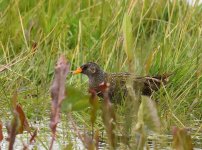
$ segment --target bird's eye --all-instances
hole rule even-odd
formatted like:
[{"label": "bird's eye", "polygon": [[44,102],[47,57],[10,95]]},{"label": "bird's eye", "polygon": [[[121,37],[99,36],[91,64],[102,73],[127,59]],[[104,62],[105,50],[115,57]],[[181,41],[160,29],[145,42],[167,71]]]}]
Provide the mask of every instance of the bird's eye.
[{"label": "bird's eye", "polygon": [[87,68],[87,66],[83,66],[82,69],[82,70],[86,70]]}]

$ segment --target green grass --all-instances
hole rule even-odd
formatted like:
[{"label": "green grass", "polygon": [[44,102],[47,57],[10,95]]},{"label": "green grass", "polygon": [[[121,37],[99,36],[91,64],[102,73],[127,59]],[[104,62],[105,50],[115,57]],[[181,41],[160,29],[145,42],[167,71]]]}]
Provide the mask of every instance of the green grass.
[{"label": "green grass", "polygon": [[[112,72],[131,71],[138,75],[153,75],[167,73],[172,73],[169,83],[153,96],[158,102],[157,106],[160,118],[166,130],[170,130],[170,126],[190,127],[194,127],[194,121],[202,119],[202,46],[202,5],[188,6],[185,1],[155,0],[134,1],[126,0],[80,0],[76,1],[56,0],[41,0],[37,1],[25,0],[1,0],[0,5],[0,70],[7,65],[6,69],[0,72],[0,117],[8,119],[11,106],[10,100],[14,91],[18,90],[19,101],[22,105],[28,117],[32,121],[39,119],[49,117],[50,103],[49,89],[53,78],[54,68],[55,63],[60,54],[64,54],[71,64],[71,69],[75,69],[82,64],[89,61],[94,61],[100,64],[105,71]],[[74,87],[87,89],[87,78],[83,76],[74,76],[68,75],[67,84]],[[83,112],[81,113],[76,113],[75,117],[80,123],[84,122],[80,119],[89,113]],[[124,26],[124,15],[128,16],[128,24]],[[91,125],[88,118],[87,124]]]}]

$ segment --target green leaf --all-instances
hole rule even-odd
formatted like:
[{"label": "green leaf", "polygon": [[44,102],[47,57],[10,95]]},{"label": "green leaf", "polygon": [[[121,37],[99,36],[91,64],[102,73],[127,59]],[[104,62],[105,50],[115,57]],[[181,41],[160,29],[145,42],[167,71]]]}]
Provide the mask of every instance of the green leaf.
[{"label": "green leaf", "polygon": [[138,130],[144,126],[144,125],[148,127],[151,130],[159,132],[160,128],[160,121],[155,104],[153,103],[155,102],[150,99],[150,98],[146,96],[142,96],[141,104],[138,111],[138,121],[136,125],[136,130]]},{"label": "green leaf", "polygon": [[157,50],[160,48],[157,48],[155,49],[151,52],[146,60],[145,65],[145,69],[147,75],[149,72],[149,70],[151,66],[154,59],[154,57],[157,52]]},{"label": "green leaf", "polygon": [[62,104],[62,108],[61,108],[63,112],[74,111],[78,111],[83,110],[89,107],[90,106],[89,101],[89,95],[86,95],[82,92],[84,91],[81,91],[72,87],[67,87],[66,90],[67,95],[65,99],[63,100]]},{"label": "green leaf", "polygon": [[132,29],[131,17],[126,13],[125,13],[123,21],[123,28],[124,44],[124,49],[128,58],[129,63],[130,62],[132,61],[134,57],[133,56],[133,42]]}]

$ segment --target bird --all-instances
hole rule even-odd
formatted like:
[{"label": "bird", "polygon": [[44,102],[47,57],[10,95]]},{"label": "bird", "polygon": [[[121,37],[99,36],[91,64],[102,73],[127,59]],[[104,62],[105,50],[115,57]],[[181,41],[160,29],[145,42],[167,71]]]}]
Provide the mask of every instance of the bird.
[{"label": "bird", "polygon": [[94,62],[89,62],[85,64],[84,64],[76,69],[76,70],[72,71],[73,74],[83,74],[87,76],[89,80],[89,89],[92,89],[96,91],[98,97],[104,98],[103,97],[103,90],[100,89],[100,85],[104,83],[107,83],[109,87],[108,88],[108,93],[110,101],[119,103],[122,99],[128,95],[128,91],[127,84],[132,84],[133,89],[138,93],[139,90],[141,94],[142,95],[147,96],[151,96],[153,92],[153,91],[157,91],[161,86],[166,84],[168,81],[168,77],[171,76],[166,74],[162,75],[159,75],[150,77],[150,76],[137,77],[132,73],[125,72],[115,73],[108,73],[102,70],[102,69],[99,65]]}]

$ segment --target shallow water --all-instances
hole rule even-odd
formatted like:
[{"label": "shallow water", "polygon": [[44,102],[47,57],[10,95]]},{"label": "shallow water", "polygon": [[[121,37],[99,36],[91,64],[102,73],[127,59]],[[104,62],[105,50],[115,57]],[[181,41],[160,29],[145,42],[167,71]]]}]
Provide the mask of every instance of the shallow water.
[{"label": "shallow water", "polygon": [[[72,149],[78,150],[82,150],[85,149],[85,148],[81,140],[75,134],[75,132],[73,128],[66,128],[61,123],[58,125],[57,134],[57,138],[55,142],[54,143],[53,149],[64,149],[71,145],[72,142]],[[39,128],[38,137],[37,139],[36,137],[36,142],[28,146],[29,149],[38,149],[43,150],[48,149],[49,145],[50,145],[51,137],[48,120],[45,120],[46,123],[42,122],[35,123],[31,124],[36,128]],[[152,132],[148,135],[147,142],[145,149],[155,150],[154,149],[168,150],[172,149],[172,135],[167,134],[163,135],[158,135]],[[24,132],[24,134],[18,135],[17,135],[14,147],[14,149],[23,149],[23,143],[25,144],[29,142],[30,136],[28,133]],[[202,131],[198,131],[200,132],[189,132],[191,133],[195,133],[195,135],[192,135],[192,139],[194,147],[194,150],[202,150]],[[108,149],[108,144],[107,144],[104,131],[103,132],[103,133],[99,140],[99,149],[101,150]],[[1,150],[8,149],[8,143],[4,138],[3,142],[1,144]],[[121,142],[117,145],[121,150],[124,144]],[[7,137],[7,135],[5,127],[3,129],[4,133],[4,137]],[[84,130],[82,126],[79,130],[80,133],[83,133]],[[118,137],[119,141],[124,137],[120,136]],[[190,131],[195,131],[198,129],[190,129]]]}]

